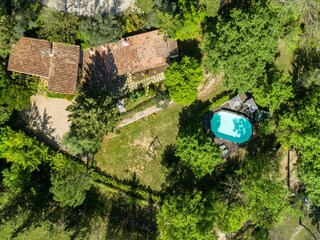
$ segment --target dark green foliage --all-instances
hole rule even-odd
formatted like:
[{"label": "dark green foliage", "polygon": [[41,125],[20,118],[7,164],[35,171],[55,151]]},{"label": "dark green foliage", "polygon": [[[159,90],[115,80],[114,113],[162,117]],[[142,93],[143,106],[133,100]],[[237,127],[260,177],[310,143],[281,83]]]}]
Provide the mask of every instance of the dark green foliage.
[{"label": "dark green foliage", "polygon": [[86,196],[86,192],[91,188],[92,181],[84,166],[72,162],[68,162],[63,168],[52,173],[51,178],[52,186],[49,191],[54,195],[53,199],[59,202],[62,207],[67,206],[74,207],[78,206],[82,204]]},{"label": "dark green foliage", "polygon": [[200,38],[202,33],[201,23],[205,19],[206,14],[202,7],[199,6],[198,1],[187,1],[183,0],[178,2],[177,7],[174,11],[158,11],[157,15],[158,19],[158,23],[161,30],[165,32],[168,36],[174,39],[184,40],[195,39]]},{"label": "dark green foliage", "polygon": [[71,131],[75,133],[75,135],[81,137],[85,137],[93,139],[96,138],[100,138],[110,131],[113,130],[117,123],[118,119],[119,111],[116,105],[115,99],[108,96],[100,99],[95,99],[85,95],[84,93],[80,93],[75,100],[73,104],[69,106],[67,110],[70,111],[69,120],[72,122],[71,127]]},{"label": "dark green foliage", "polygon": [[179,62],[175,62],[166,70],[165,75],[165,83],[169,90],[169,94],[172,100],[180,104],[189,105],[197,98],[197,88],[203,78],[203,72],[201,68],[195,59],[186,56]]},{"label": "dark green foliage", "polygon": [[17,25],[16,21],[13,16],[5,15],[1,15],[0,18],[0,58],[4,58],[7,57],[10,52],[12,44],[21,37],[22,37],[25,30],[24,28],[18,25]]},{"label": "dark green foliage", "polygon": [[[280,179],[279,164],[281,156],[276,153],[274,147],[273,147],[275,143],[266,139],[272,139],[272,136],[264,135],[266,136],[260,136],[261,140],[256,139],[256,145],[253,146],[246,158],[246,163],[238,173],[240,177],[240,189],[243,194],[241,201],[246,210],[248,217],[254,225],[268,229],[282,220],[284,215],[289,210],[288,191]],[[263,145],[267,143],[267,147]]]},{"label": "dark green foliage", "polygon": [[69,13],[61,12],[54,10],[43,8],[38,16],[37,23],[40,29],[38,32],[38,36],[47,40],[52,41],[74,44],[76,41],[77,30],[79,18]]},{"label": "dark green foliage", "polygon": [[98,14],[91,18],[83,19],[85,20],[80,21],[79,25],[78,36],[82,41],[84,41],[83,45],[86,47],[98,46],[99,45],[111,42],[118,40],[122,37],[124,30],[124,26],[122,22],[119,18],[114,15],[110,13],[105,15]]},{"label": "dark green foliage", "polygon": [[285,113],[280,116],[278,131],[279,137],[284,145],[295,148],[300,154],[299,171],[301,178],[304,182],[308,195],[313,203],[320,204],[320,199],[319,194],[320,184],[318,176],[320,173],[317,159],[320,159],[320,137],[319,139],[320,125],[319,119],[320,111],[320,94],[319,87],[314,87],[312,91],[309,91],[307,96],[302,99],[296,101],[294,107],[288,109]]},{"label": "dark green foliage", "polygon": [[17,191],[21,189],[27,184],[30,182],[31,175],[30,173],[23,170],[20,166],[16,165],[13,165],[9,168],[7,168],[2,171],[3,181],[3,185],[8,188],[14,191]]},{"label": "dark green foliage", "polygon": [[263,81],[260,82],[260,85],[253,89],[255,99],[258,104],[263,107],[267,107],[272,114],[276,110],[280,109],[281,105],[284,104],[294,97],[293,90],[292,81],[293,81],[292,77],[287,74],[283,74],[278,72],[274,72],[265,76]]},{"label": "dark green foliage", "polygon": [[34,94],[37,90],[39,80],[37,78],[18,74],[12,74],[10,75],[0,68],[0,125],[5,123],[9,118],[13,110],[17,110],[20,111],[29,107],[30,107],[30,96]]},{"label": "dark green foliage", "polygon": [[159,235],[159,239],[169,240],[182,239],[197,239],[201,240],[210,239],[215,239],[215,233],[213,227],[213,219],[215,218],[212,203],[209,199],[203,198],[201,192],[196,192],[191,195],[177,196],[167,197],[161,207],[157,217],[157,222],[160,234]]},{"label": "dark green foliage", "polygon": [[214,73],[221,71],[225,73],[224,81],[225,85],[231,90],[250,91],[259,81],[265,74],[267,65],[274,62],[277,51],[278,38],[282,35],[283,29],[275,10],[267,6],[263,6],[257,3],[253,3],[248,9],[244,10],[239,9],[231,10],[230,19],[223,18],[223,16],[219,16],[213,32],[210,29],[205,35],[205,64],[210,71]]},{"label": "dark green foliage", "polygon": [[8,5],[0,5],[0,58],[6,58],[9,53],[11,49],[11,45],[23,36],[26,30],[36,27],[36,20],[39,9],[39,4],[35,3],[27,4],[19,2],[14,3],[11,9]]},{"label": "dark green foliage", "polygon": [[208,174],[212,173],[217,166],[223,162],[221,151],[217,145],[213,142],[211,138],[204,136],[203,129],[196,127],[194,129],[190,128],[179,133],[177,139],[176,156],[180,158],[183,163],[190,168],[191,168],[197,178],[200,178]]},{"label": "dark green foliage", "polygon": [[0,129],[0,158],[4,159],[8,162],[18,166],[23,170],[29,172],[33,172],[31,171],[37,170],[40,164],[49,160],[48,148],[43,145],[43,144],[38,142],[35,138],[28,137],[28,136],[21,132],[16,132],[11,130],[11,129],[7,127]]},{"label": "dark green foliage", "polygon": [[67,151],[73,155],[87,156],[91,153],[96,153],[100,147],[101,145],[101,138],[90,138],[77,136],[74,132],[70,131],[68,133],[64,135],[62,142],[64,146],[69,150]]},{"label": "dark green foliage", "polygon": [[221,2],[220,0],[200,0],[200,2],[202,2],[206,9],[206,15],[209,17],[213,17],[217,16],[218,12],[220,8]]},{"label": "dark green foliage", "polygon": [[114,98],[107,96],[102,96],[97,99],[87,96],[82,91],[76,98],[72,105],[70,105],[67,109],[70,113],[68,117],[71,122],[70,130],[64,137],[63,142],[64,144],[72,154],[79,154],[83,156],[92,153],[96,153],[101,144],[102,138],[104,135],[113,130],[118,122],[119,115],[119,111],[116,104],[116,100]]},{"label": "dark green foliage", "polygon": [[223,202],[218,200],[217,201],[214,208],[217,213],[218,213],[216,222],[217,226],[222,232],[227,233],[238,231],[249,218],[246,207],[236,202],[229,204],[227,202]]}]

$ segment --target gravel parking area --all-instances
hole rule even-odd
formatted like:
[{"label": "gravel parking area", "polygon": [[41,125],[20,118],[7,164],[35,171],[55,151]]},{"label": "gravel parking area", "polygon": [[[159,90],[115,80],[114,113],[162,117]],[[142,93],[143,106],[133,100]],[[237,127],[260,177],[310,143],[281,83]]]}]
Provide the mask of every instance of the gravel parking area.
[{"label": "gravel parking area", "polygon": [[70,126],[70,122],[68,122],[68,111],[65,109],[72,103],[69,101],[64,99],[54,98],[49,98],[45,96],[40,94],[36,94],[30,98],[32,104],[31,108],[26,111],[26,119],[28,124],[28,128],[34,132],[39,137],[43,138],[43,140],[50,144],[54,147],[58,148],[61,139],[66,132],[68,132]]},{"label": "gravel parking area", "polygon": [[90,16],[94,15],[98,13],[110,12],[117,13],[123,12],[134,5],[134,0],[40,0],[43,4],[50,8],[53,8],[62,11],[73,13],[77,15],[86,16]]}]

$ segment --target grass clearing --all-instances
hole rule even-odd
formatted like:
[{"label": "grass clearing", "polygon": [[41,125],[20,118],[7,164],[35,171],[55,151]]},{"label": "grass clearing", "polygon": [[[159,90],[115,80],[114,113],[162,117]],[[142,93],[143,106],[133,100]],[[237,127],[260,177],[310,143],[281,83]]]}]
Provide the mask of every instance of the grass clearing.
[{"label": "grass clearing", "polygon": [[[120,129],[120,133],[113,137],[107,136],[104,140],[101,148],[95,157],[98,166],[110,174],[114,175],[122,179],[129,179],[135,176],[140,183],[151,187],[156,190],[160,190],[162,184],[165,180],[164,168],[161,164],[161,156],[167,145],[174,144],[178,130],[179,113],[183,107],[175,104],[168,108],[124,127]],[[156,151],[156,159],[150,158],[147,153],[150,144],[156,137],[158,137],[163,148]]]},{"label": "grass clearing", "polygon": [[297,240],[316,239],[320,239],[320,233],[317,229],[317,225],[314,223],[312,223],[312,218],[305,216],[301,217],[301,223],[302,225],[299,224],[299,216],[294,216],[290,214],[288,214],[280,225],[274,228],[270,231],[270,239],[277,240],[287,239],[292,240]]},{"label": "grass clearing", "polygon": [[292,71],[292,63],[291,65],[293,58],[293,51],[289,49],[289,47],[286,38],[282,39],[280,39],[279,42],[278,47],[280,54],[276,59],[275,61],[275,65],[279,71],[283,71],[286,73],[290,73],[288,72]]}]

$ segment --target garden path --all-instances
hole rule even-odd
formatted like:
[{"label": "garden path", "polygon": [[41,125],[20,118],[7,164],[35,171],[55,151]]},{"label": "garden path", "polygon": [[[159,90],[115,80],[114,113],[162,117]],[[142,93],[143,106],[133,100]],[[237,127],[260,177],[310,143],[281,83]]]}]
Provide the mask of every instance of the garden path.
[{"label": "garden path", "polygon": [[[132,116],[128,118],[122,120],[118,126],[118,128],[120,128],[130,124],[139,120],[141,120],[140,119],[153,114],[161,110],[163,110],[163,108],[157,106],[153,106],[141,111],[136,113]],[[160,105],[164,103],[164,101],[162,101],[158,103],[160,104]],[[169,105],[173,104],[172,100],[170,103],[169,101]]]}]

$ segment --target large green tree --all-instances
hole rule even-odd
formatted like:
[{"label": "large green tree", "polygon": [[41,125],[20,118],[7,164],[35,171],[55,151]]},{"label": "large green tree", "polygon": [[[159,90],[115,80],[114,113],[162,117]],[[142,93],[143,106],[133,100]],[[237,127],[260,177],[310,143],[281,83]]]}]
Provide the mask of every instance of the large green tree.
[{"label": "large green tree", "polygon": [[6,161],[13,164],[19,166],[23,170],[30,172],[37,170],[39,165],[44,162],[47,162],[49,159],[48,149],[43,143],[39,143],[36,139],[28,136],[21,132],[17,132],[10,129],[11,128],[6,127],[0,129],[0,158],[6,159]]},{"label": "large green tree", "polygon": [[246,163],[238,173],[240,176],[240,189],[243,195],[242,197],[243,205],[245,208],[251,222],[257,226],[268,229],[275,224],[280,222],[289,208],[288,196],[288,192],[280,178],[279,169],[279,162],[281,155],[276,154],[273,150],[268,153],[263,149],[256,149],[256,153],[246,157]]},{"label": "large green tree", "polygon": [[37,90],[39,81],[38,78],[12,73],[14,74],[9,74],[4,70],[0,67],[0,125],[5,123],[9,118],[12,112],[16,110],[20,111],[30,107],[30,96],[34,94]]},{"label": "large green tree", "polygon": [[[201,25],[204,20],[206,15],[205,4],[206,2],[195,0],[180,0],[176,3],[171,2],[167,8],[157,12],[158,22],[160,29],[165,32],[168,36],[172,38],[181,40],[196,39],[201,37],[202,31],[202,27]],[[214,11],[210,10],[210,15]]]},{"label": "large green tree", "polygon": [[260,85],[253,89],[254,97],[256,101],[260,106],[264,107],[268,107],[269,111],[272,113],[275,111],[280,109],[280,107],[294,97],[293,88],[293,80],[292,76],[278,72],[275,72],[268,74],[260,81]]},{"label": "large green tree", "polygon": [[98,14],[92,17],[81,20],[79,24],[79,28],[77,33],[79,38],[84,41],[84,46],[87,47],[97,46],[103,44],[117,40],[121,38],[124,31],[124,27],[122,21],[114,15],[110,13],[105,15]]},{"label": "large green tree", "polygon": [[62,42],[71,44],[75,43],[77,36],[77,30],[79,22],[78,17],[72,14],[64,12],[60,12],[52,9],[47,8],[43,8],[38,16],[37,23],[39,27],[38,33],[39,37],[44,38],[50,41]]},{"label": "large green tree", "polygon": [[193,127],[183,131],[178,134],[177,140],[176,154],[185,165],[191,168],[197,178],[200,178],[208,174],[212,173],[217,166],[223,162],[222,153],[218,146],[213,142],[211,138],[205,136],[201,128]]},{"label": "large green tree", "polygon": [[88,156],[96,152],[101,144],[102,138],[104,135],[113,130],[118,122],[119,116],[116,99],[109,96],[92,97],[84,92],[81,92],[76,98],[72,105],[70,105],[67,109],[70,113],[68,117],[71,122],[70,131],[64,136],[63,143],[69,149],[70,153],[84,155]]},{"label": "large green tree", "polygon": [[207,29],[205,36],[205,48],[204,46],[205,56],[204,61],[206,66],[211,72],[216,73],[220,71],[224,71],[224,82],[229,90],[251,91],[256,84],[264,75],[267,65],[274,62],[276,53],[278,52],[278,42],[279,38],[283,33],[283,27],[280,22],[277,11],[269,6],[258,3],[252,3],[247,9],[233,9],[229,17],[225,16],[219,16],[213,30]]},{"label": "large green tree", "polygon": [[225,201],[220,201],[218,199],[215,205],[215,210],[218,214],[216,222],[217,226],[222,232],[227,233],[231,233],[239,230],[249,218],[247,211],[245,206],[237,202],[229,203]]},{"label": "large green tree", "polygon": [[197,98],[197,88],[202,80],[203,78],[203,72],[201,68],[195,59],[186,56],[179,62],[174,62],[165,72],[165,83],[169,89],[169,94],[172,100],[180,104],[189,105]]},{"label": "large green tree", "polygon": [[103,136],[108,132],[112,130],[116,126],[118,119],[119,112],[116,100],[111,97],[107,96],[97,99],[87,96],[83,93],[80,93],[75,100],[72,105],[68,106],[67,110],[70,112],[69,116],[69,121],[71,121],[71,129],[77,136],[82,137],[95,138],[99,138]]},{"label": "large green tree", "polygon": [[279,138],[283,144],[289,148],[294,148],[299,152],[300,160],[298,163],[299,174],[305,185],[308,195],[313,203],[320,204],[320,193],[319,195],[320,184],[318,176],[320,174],[319,167],[319,162],[316,160],[320,159],[320,140],[319,136],[320,128],[320,122],[319,118],[320,112],[320,91],[319,87],[313,86],[310,90],[304,89],[306,96],[295,101],[294,105],[285,112],[279,116],[278,132]]},{"label": "large green tree", "polygon": [[214,213],[212,205],[212,202],[202,197],[201,192],[196,192],[191,195],[175,196],[170,196],[165,199],[163,204],[161,207],[157,217],[157,222],[160,234],[159,235],[159,239],[169,240],[182,239],[188,240],[194,239],[201,240],[210,239],[215,239],[215,233],[213,227]]},{"label": "large green tree", "polygon": [[86,192],[90,189],[92,184],[92,180],[86,170],[84,166],[73,162],[69,162],[62,168],[52,173],[51,176],[52,187],[50,188],[50,192],[54,194],[53,199],[59,202],[62,207],[67,206],[74,207],[78,206],[82,204],[86,196]]}]

